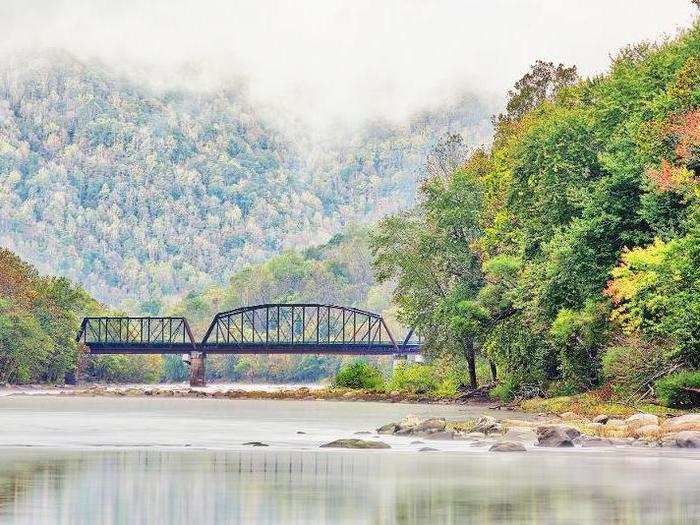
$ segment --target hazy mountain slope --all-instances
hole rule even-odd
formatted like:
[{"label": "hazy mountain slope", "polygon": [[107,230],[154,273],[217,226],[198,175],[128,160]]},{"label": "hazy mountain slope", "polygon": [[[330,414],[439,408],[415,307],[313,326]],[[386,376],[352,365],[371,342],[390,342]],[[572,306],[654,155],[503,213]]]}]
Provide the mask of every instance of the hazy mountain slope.
[{"label": "hazy mountain slope", "polygon": [[221,282],[243,263],[261,260],[287,247],[303,246],[326,239],[350,222],[362,222],[410,204],[426,152],[446,131],[468,132],[470,142],[486,136],[489,111],[475,99],[463,101],[438,119],[426,112],[404,126],[376,123],[345,141],[340,134],[327,144],[315,142],[298,132],[286,133],[263,120],[247,99],[243,88],[236,85],[214,91],[186,90],[157,91],[131,77],[121,76],[100,63],[82,63],[62,52],[16,57],[0,66],[0,243],[48,272],[59,273],[80,282],[99,299],[112,303],[170,296],[214,282]]}]

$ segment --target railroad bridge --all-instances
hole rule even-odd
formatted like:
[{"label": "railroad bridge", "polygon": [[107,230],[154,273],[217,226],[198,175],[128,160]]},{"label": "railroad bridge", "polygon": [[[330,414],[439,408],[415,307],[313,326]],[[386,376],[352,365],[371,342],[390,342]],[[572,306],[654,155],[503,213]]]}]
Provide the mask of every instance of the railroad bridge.
[{"label": "railroad bridge", "polygon": [[375,313],[351,307],[314,303],[288,304],[266,304],[244,307],[216,314],[200,343],[196,341],[187,319],[182,317],[87,317],[83,319],[76,340],[84,345],[90,354],[182,354],[187,357],[190,365],[190,385],[202,387],[205,383],[205,363],[207,354],[325,354],[405,356],[420,353],[420,342],[414,338],[412,329],[401,343],[397,343],[383,318]]}]

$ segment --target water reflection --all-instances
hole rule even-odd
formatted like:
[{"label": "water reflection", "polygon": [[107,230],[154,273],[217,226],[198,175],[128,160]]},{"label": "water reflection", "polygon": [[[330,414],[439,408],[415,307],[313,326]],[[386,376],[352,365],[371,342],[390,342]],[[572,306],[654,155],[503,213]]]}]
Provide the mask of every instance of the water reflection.
[{"label": "water reflection", "polygon": [[66,452],[4,449],[0,455],[0,523],[130,523],[428,523],[549,523],[628,523],[688,523],[700,521],[700,462],[689,456],[639,456],[529,453],[525,455],[431,454],[335,451],[313,452],[258,450],[236,452],[137,450],[78,451]]}]

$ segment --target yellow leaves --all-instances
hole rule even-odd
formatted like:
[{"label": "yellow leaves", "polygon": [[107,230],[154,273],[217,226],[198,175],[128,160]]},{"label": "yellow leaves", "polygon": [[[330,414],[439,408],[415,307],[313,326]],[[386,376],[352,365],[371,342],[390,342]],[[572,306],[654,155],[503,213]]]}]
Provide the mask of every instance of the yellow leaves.
[{"label": "yellow leaves", "polygon": [[[663,264],[669,252],[669,245],[658,238],[653,244],[647,247],[625,250],[622,254],[620,264],[611,271],[612,278],[604,291],[604,295],[610,297],[615,307],[611,314],[611,320],[620,323],[624,330],[628,333],[638,329],[642,321],[641,316],[635,301],[641,293],[655,288],[660,282],[659,268]],[[654,308],[653,297],[651,302],[647,301],[645,307]]]}]

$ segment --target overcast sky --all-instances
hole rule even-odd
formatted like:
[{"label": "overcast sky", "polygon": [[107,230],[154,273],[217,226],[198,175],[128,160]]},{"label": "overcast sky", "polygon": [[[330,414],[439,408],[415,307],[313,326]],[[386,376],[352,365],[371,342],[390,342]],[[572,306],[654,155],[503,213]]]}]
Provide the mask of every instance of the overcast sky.
[{"label": "overcast sky", "polygon": [[493,96],[503,94],[537,58],[578,65],[581,72],[591,74],[606,70],[611,54],[624,45],[646,39],[655,39],[689,25],[696,10],[688,0],[464,0],[460,1],[396,0],[305,1],[165,0],[140,1],[134,0],[1,0],[0,5],[0,46],[9,49],[38,47],[61,47],[83,58],[96,57],[117,65],[136,63],[157,68],[156,77],[185,62],[199,66],[209,77],[246,76],[254,98],[283,110],[312,118],[316,122],[338,117],[354,119],[377,115],[399,118],[467,88]]}]

